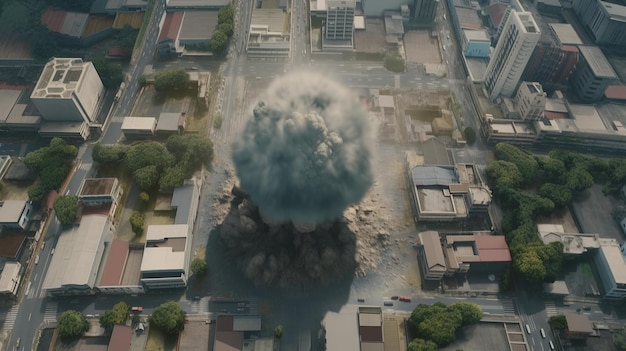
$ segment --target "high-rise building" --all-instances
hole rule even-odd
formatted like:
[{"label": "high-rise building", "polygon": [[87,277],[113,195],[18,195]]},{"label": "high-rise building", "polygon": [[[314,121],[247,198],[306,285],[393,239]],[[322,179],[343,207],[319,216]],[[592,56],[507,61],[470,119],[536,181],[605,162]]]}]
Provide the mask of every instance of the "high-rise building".
[{"label": "high-rise building", "polygon": [[425,24],[431,24],[434,20],[439,3],[439,0],[414,0],[412,18],[414,22]]},{"label": "high-rise building", "polygon": [[549,42],[539,42],[536,46],[523,74],[524,80],[537,82],[541,84],[545,91],[550,92],[564,87],[567,83],[568,79],[574,70],[578,60],[578,47],[569,45],[559,46]]},{"label": "high-rise building", "polygon": [[327,15],[325,25],[325,36],[326,40],[352,40],[354,25],[354,15],[356,4],[356,0],[327,0]]},{"label": "high-rise building", "polygon": [[574,10],[584,27],[593,36],[596,45],[622,49],[626,49],[626,6],[621,5],[613,1],[589,0],[576,0],[573,4]]},{"label": "high-rise building", "polygon": [[85,122],[95,121],[98,104],[105,91],[102,83],[92,63],[83,61],[79,58],[52,58],[45,66],[31,95],[31,99],[45,121],[62,122],[68,121]]},{"label": "high-rise building", "polygon": [[540,37],[540,30],[533,18],[530,12],[518,12],[513,10],[508,17],[487,68],[485,78],[485,87],[492,101],[502,95],[511,97],[516,90],[527,63]]},{"label": "high-rise building", "polygon": [[584,102],[595,102],[600,100],[604,95],[606,88],[618,80],[618,76],[600,48],[593,46],[579,46],[580,56],[579,61],[572,77],[572,85],[579,99]]}]

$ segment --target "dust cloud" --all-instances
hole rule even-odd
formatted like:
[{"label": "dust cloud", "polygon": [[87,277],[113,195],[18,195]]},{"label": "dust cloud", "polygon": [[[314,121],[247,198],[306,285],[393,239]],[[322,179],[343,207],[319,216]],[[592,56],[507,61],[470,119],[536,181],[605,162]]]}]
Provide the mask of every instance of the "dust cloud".
[{"label": "dust cloud", "polygon": [[324,75],[308,71],[288,73],[272,82],[252,111],[251,117],[238,141],[233,144],[233,159],[241,187],[259,209],[265,220],[280,223],[291,222],[296,225],[309,226],[340,218],[347,207],[360,201],[373,183],[371,164],[373,139],[368,122],[367,113],[353,93],[345,87]]}]

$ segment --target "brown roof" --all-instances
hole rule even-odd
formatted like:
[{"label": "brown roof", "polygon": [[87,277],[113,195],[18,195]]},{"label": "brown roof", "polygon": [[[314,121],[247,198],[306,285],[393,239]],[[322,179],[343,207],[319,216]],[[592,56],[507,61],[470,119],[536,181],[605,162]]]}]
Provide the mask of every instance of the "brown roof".
[{"label": "brown roof", "polygon": [[587,316],[583,314],[573,313],[566,313],[565,316],[567,323],[569,332],[578,333],[588,333],[590,334],[594,332],[592,325]]},{"label": "brown roof", "polygon": [[41,22],[46,26],[47,26],[50,31],[56,32],[60,32],[63,26],[67,12],[63,10],[56,9],[52,7],[48,7],[44,12],[41,17]]},{"label": "brown roof", "polygon": [[27,40],[24,38],[24,34],[19,32],[14,32],[0,31],[0,58],[7,59],[31,59],[30,47]]},{"label": "brown roof", "polygon": [[175,40],[177,37],[180,30],[184,14],[184,12],[173,12],[167,14],[165,21],[158,39],[158,41],[165,39],[171,39]]},{"label": "brown roof", "polygon": [[4,257],[14,259],[16,258],[22,246],[26,239],[26,235],[22,233],[7,233],[0,235],[0,257]]},{"label": "brown roof", "polygon": [[430,269],[438,265],[439,265],[445,269],[446,265],[443,251],[440,240],[439,233],[436,231],[427,231],[419,233],[419,237],[425,253],[428,266],[427,268]]},{"label": "brown roof", "polygon": [[117,286],[121,283],[129,251],[129,243],[123,240],[115,239],[112,243],[106,261],[99,286]]},{"label": "brown roof", "polygon": [[504,16],[507,6],[503,4],[498,3],[492,5],[488,7],[487,11],[489,15],[491,21],[495,27],[498,27]]},{"label": "brown roof", "polygon": [[360,342],[383,342],[383,332],[381,326],[359,326]]},{"label": "brown roof", "polygon": [[217,317],[217,323],[216,327],[217,331],[233,331],[234,320],[233,316],[229,316],[224,315]]},{"label": "brown roof", "polygon": [[478,249],[478,253],[481,262],[511,262],[511,257],[509,249],[504,237],[505,236],[493,235],[475,235],[476,248]]},{"label": "brown roof", "polygon": [[112,193],[113,188],[116,178],[91,178],[89,179],[85,179],[82,187],[79,195],[104,195]]},{"label": "brown roof", "polygon": [[130,350],[133,335],[133,331],[131,327],[123,325],[115,325],[112,334],[107,351],[125,351]]},{"label": "brown roof", "polygon": [[110,16],[106,16],[90,15],[86,27],[83,33],[82,32],[82,37],[86,37],[112,27],[114,20],[114,18]]},{"label": "brown roof", "polygon": [[567,118],[567,114],[562,112],[548,111],[544,111],[544,116],[549,119],[552,120],[559,119],[563,119]]},{"label": "brown roof", "polygon": [[243,332],[223,331],[217,331],[215,338],[214,351],[241,351],[243,348],[244,334]]},{"label": "brown roof", "polygon": [[113,25],[113,29],[122,29],[126,25],[128,25],[135,29],[139,29],[142,25],[145,12],[118,12],[115,17]]},{"label": "brown roof", "polygon": [[626,86],[620,85],[611,85],[606,88],[605,93],[606,98],[616,100],[626,100]]}]

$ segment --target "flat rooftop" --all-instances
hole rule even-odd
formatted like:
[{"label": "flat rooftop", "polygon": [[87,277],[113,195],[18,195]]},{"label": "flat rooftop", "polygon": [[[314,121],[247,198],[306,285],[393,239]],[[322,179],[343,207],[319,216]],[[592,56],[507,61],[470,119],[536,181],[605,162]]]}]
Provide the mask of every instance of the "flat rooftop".
[{"label": "flat rooftop", "polygon": [[11,89],[0,89],[0,123],[4,123],[7,119],[10,113],[14,106],[17,102],[23,90]]},{"label": "flat rooftop", "polygon": [[610,273],[613,277],[616,284],[621,285],[626,285],[626,263],[624,260],[624,256],[622,255],[620,246],[615,239],[600,239],[600,250],[607,262],[609,267]]},{"label": "flat rooftop", "polygon": [[192,10],[190,11],[185,11],[178,39],[181,40],[209,40],[212,36],[218,26],[218,11],[198,10]]},{"label": "flat rooftop", "polygon": [[255,8],[252,13],[252,17],[250,27],[252,29],[256,27],[267,27],[269,32],[280,33],[286,32],[286,17],[284,12],[280,9],[259,9]]},{"label": "flat rooftop", "polygon": [[54,58],[46,64],[33,92],[30,98],[44,98],[48,97],[57,98],[70,98],[75,90],[79,88],[84,77],[86,69],[92,64],[89,62],[84,62],[79,58]]},{"label": "flat rooftop", "polygon": [[452,196],[444,196],[444,189],[440,188],[418,188],[417,192],[420,208],[425,212],[450,213],[454,213],[455,211]]},{"label": "flat rooftop", "polygon": [[582,45],[583,42],[574,29],[570,24],[566,23],[550,23],[549,26],[554,34],[561,45]]},{"label": "flat rooftop", "polygon": [[7,233],[5,234],[0,234],[0,257],[4,257],[6,258],[13,259],[17,258],[19,251],[26,239],[26,235],[22,233]]},{"label": "flat rooftop", "polygon": [[344,305],[339,312],[327,312],[322,322],[326,329],[326,345],[328,350],[356,351],[360,351],[359,338],[359,334],[357,316],[358,306],[354,305]]},{"label": "flat rooftop", "polygon": [[116,183],[118,179],[114,178],[89,178],[84,180],[81,189],[80,194],[81,196],[98,195],[104,195],[111,194]]},{"label": "flat rooftop", "polygon": [[24,207],[26,204],[26,200],[5,200],[0,202],[0,223],[17,223]]},{"label": "flat rooftop", "polygon": [[596,77],[614,79],[619,79],[615,71],[600,48],[595,46],[579,46],[579,51],[581,55],[589,65],[593,72]]},{"label": "flat rooftop", "polygon": [[624,6],[610,2],[604,1],[599,1],[609,15],[612,20],[614,20],[622,22],[626,22],[626,6]]}]

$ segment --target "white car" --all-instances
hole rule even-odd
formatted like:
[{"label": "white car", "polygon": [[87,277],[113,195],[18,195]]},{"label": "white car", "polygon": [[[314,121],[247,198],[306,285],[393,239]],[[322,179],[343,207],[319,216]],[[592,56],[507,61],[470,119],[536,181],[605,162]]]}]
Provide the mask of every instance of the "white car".
[{"label": "white car", "polygon": [[542,338],[546,338],[546,336],[545,332],[543,328],[540,329],[540,333],[542,337]]},{"label": "white car", "polygon": [[527,324],[525,325],[527,333],[530,334],[531,334],[531,330],[529,325]]}]

